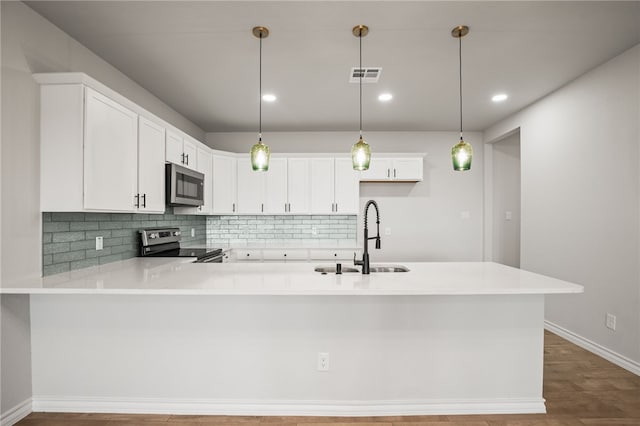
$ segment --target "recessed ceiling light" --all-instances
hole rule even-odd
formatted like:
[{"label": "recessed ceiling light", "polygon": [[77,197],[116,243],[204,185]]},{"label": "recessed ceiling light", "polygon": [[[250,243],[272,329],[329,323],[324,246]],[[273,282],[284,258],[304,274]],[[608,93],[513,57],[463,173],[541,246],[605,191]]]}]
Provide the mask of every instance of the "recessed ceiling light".
[{"label": "recessed ceiling light", "polygon": [[388,93],[384,93],[384,94],[379,95],[378,100],[384,102],[390,101],[393,97],[392,95]]},{"label": "recessed ceiling light", "polygon": [[278,98],[274,95],[272,94],[267,94],[263,95],[262,99],[267,102],[273,102]]},{"label": "recessed ceiling light", "polygon": [[508,95],[504,94],[497,94],[492,97],[492,101],[495,102],[501,102],[507,99],[508,97]]}]

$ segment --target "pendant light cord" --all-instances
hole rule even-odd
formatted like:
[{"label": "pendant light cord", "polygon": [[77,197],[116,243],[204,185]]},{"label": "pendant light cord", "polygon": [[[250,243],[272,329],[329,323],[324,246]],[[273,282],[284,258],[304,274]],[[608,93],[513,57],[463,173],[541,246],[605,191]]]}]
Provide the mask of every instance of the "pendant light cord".
[{"label": "pendant light cord", "polygon": [[259,58],[259,141],[262,142],[262,114],[261,110],[262,92],[262,42],[263,36],[261,31],[259,36],[260,41]]},{"label": "pendant light cord", "polygon": [[362,127],[363,129],[362,122],[362,78],[364,72],[362,68],[362,28],[360,28],[359,37],[359,69],[359,92],[360,114],[360,138],[362,138]]},{"label": "pendant light cord", "polygon": [[462,34],[460,34],[459,39],[459,97],[460,119],[460,140],[463,140],[463,118],[462,95]]}]

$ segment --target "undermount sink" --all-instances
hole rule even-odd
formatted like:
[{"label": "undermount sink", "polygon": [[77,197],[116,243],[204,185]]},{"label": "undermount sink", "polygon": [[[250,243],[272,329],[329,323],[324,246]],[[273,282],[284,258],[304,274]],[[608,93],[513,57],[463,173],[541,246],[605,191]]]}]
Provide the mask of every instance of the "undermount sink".
[{"label": "undermount sink", "polygon": [[[336,274],[336,266],[334,265],[332,266],[319,266],[315,267],[314,271],[319,272],[323,274],[332,273]],[[357,273],[361,271],[356,268],[350,267],[344,267],[344,265],[341,269],[342,273]]]},{"label": "undermount sink", "polygon": [[[373,265],[369,268],[371,273],[394,272],[408,272],[409,270],[406,266],[400,265]],[[330,273],[335,274],[336,272],[336,265],[330,266],[319,266],[315,267],[314,271],[326,274]],[[357,273],[361,272],[358,268],[348,267],[342,266],[342,273]]]},{"label": "undermount sink", "polygon": [[370,273],[389,272],[407,272],[411,271],[405,266],[401,265],[374,265],[370,266]]}]

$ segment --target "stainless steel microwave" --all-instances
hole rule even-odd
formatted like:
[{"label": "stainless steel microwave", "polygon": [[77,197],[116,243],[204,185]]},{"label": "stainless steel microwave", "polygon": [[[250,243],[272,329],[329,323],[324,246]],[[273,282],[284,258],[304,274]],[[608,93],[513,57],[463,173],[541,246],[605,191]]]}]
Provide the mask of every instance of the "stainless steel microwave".
[{"label": "stainless steel microwave", "polygon": [[168,205],[175,206],[200,206],[204,204],[204,174],[173,163],[166,163],[166,199]]}]

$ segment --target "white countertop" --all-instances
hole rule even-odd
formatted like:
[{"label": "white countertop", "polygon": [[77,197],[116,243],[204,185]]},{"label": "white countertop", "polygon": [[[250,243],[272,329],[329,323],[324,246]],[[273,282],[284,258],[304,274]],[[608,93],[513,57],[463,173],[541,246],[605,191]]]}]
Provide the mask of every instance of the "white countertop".
[{"label": "white countertop", "polygon": [[[394,273],[374,273],[367,275],[352,273],[322,275],[313,269],[319,265],[331,266],[331,263],[300,262],[290,263],[190,263],[192,258],[134,258],[101,266],[49,276],[19,283],[3,283],[0,294],[118,294],[141,295],[364,295],[477,295],[582,293],[583,286],[490,262],[440,262],[404,263],[411,271]],[[371,265],[384,265],[379,262]]]}]

